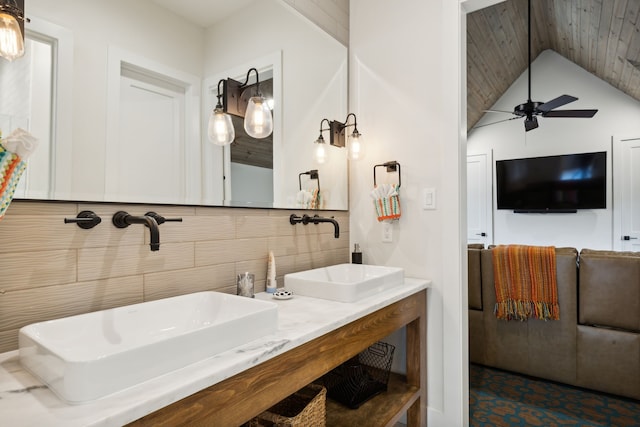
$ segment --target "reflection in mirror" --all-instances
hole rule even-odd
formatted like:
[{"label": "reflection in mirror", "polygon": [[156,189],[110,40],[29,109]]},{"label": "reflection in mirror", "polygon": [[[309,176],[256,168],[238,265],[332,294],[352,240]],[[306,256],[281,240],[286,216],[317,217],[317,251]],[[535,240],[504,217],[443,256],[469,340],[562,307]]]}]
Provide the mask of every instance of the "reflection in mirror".
[{"label": "reflection in mirror", "polygon": [[0,92],[2,96],[0,100],[0,130],[5,137],[16,128],[28,129],[32,133],[36,135],[41,143],[36,153],[29,161],[29,166],[25,171],[16,190],[15,197],[23,197],[27,196],[45,198],[49,197],[50,173],[51,162],[49,161],[52,147],[50,136],[52,114],[51,103],[53,95],[51,82],[53,54],[53,41],[30,32],[26,34],[25,41],[26,55],[14,63],[0,60]]},{"label": "reflection in mirror", "polygon": [[[0,130],[6,135],[17,126],[30,130],[42,143],[30,161],[18,197],[42,199],[248,206],[286,208],[297,207],[298,173],[318,168],[323,180],[323,209],[347,209],[347,163],[345,150],[332,146],[325,165],[314,164],[312,140],[320,117],[345,117],[347,96],[347,49],[284,2],[277,0],[199,2],[194,0],[171,2],[163,0],[95,0],[90,2],[27,0],[26,13],[32,20],[26,31],[29,43],[26,57],[0,65]],[[208,142],[206,129],[209,115],[216,103],[217,80],[230,77],[242,81],[251,66],[260,70],[262,91],[264,70],[272,70],[269,78],[274,95],[272,140],[253,147],[240,134],[242,126],[236,123],[237,145],[226,150]],[[262,178],[247,174],[247,168],[261,168]],[[212,18],[206,22],[197,23],[187,15]],[[10,92],[5,88],[20,88],[20,93]],[[17,75],[24,79],[14,85]]]},{"label": "reflection in mirror", "polygon": [[[248,135],[244,129],[244,118],[234,115],[231,120],[236,130],[235,141],[225,149],[225,156],[229,154],[229,170],[225,175],[225,187],[224,200],[226,205],[256,203],[272,207],[274,201],[273,192],[273,133],[264,139],[257,139]],[[264,74],[261,74],[260,91],[270,104],[272,111],[274,106],[273,83],[273,77],[264,80]],[[252,94],[255,89],[253,84],[242,92]]]}]

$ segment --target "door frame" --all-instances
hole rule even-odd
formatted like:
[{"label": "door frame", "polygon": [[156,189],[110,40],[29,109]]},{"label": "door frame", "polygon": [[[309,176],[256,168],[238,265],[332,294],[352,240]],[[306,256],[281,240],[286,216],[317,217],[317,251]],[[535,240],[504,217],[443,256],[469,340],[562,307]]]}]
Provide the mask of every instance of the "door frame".
[{"label": "door frame", "polygon": [[640,132],[632,134],[613,135],[612,140],[612,179],[613,183],[612,188],[613,217],[612,240],[612,249],[618,251],[625,251],[621,238],[623,234],[622,213],[622,206],[624,202],[622,191],[622,177],[623,170],[622,166],[624,153],[622,149],[622,143],[626,141],[635,140],[640,141]]}]

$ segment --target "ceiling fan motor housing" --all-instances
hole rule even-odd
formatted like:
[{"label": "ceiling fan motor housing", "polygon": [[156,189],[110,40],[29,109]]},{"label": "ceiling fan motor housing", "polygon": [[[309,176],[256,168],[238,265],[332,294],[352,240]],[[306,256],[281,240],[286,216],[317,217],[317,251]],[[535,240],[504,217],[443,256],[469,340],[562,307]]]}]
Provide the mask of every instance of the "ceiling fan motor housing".
[{"label": "ceiling fan motor housing", "polygon": [[541,102],[535,102],[529,101],[519,105],[514,108],[514,114],[523,117],[529,117],[533,115],[539,115],[543,112],[537,109],[545,103]]}]

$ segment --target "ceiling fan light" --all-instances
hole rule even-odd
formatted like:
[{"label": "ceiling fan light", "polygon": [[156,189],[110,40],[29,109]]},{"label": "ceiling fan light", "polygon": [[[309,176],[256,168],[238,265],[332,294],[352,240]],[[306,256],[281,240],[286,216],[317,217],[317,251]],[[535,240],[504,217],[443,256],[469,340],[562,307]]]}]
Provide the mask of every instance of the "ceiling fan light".
[{"label": "ceiling fan light", "polygon": [[525,130],[528,131],[538,128],[538,122],[536,117],[534,116],[529,118],[529,117],[525,119]]}]

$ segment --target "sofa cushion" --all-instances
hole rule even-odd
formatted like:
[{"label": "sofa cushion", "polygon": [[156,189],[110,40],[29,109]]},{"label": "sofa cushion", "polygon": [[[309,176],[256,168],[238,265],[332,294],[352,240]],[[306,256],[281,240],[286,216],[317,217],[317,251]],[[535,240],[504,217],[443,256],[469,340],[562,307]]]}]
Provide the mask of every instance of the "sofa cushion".
[{"label": "sofa cushion", "polygon": [[583,249],[580,254],[579,285],[579,323],[586,325],[596,325],[627,330],[636,332],[640,332],[640,253],[603,251]]},{"label": "sofa cushion", "polygon": [[482,302],[482,294],[481,261],[481,254],[482,250],[478,249],[470,249],[468,251],[468,305],[470,309],[481,310],[483,309]]},{"label": "sofa cushion", "polygon": [[478,310],[470,309],[468,311],[468,319],[469,327],[468,331],[469,341],[469,360],[471,363],[484,364],[485,362],[484,354],[485,342],[483,316],[483,312]]},{"label": "sofa cushion", "polygon": [[625,396],[640,400],[640,335],[628,332],[608,329],[578,325],[577,356],[577,385],[588,388]]}]

